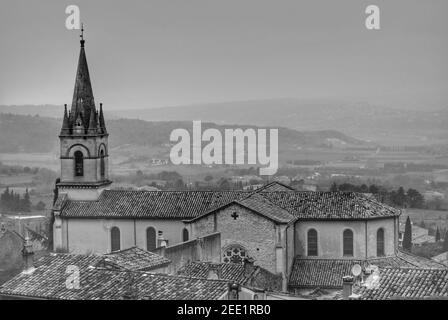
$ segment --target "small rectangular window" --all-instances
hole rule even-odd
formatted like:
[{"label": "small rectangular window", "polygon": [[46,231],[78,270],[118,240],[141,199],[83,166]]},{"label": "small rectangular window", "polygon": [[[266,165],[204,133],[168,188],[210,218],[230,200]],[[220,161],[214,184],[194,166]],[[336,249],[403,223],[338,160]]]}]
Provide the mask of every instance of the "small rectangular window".
[{"label": "small rectangular window", "polygon": [[307,247],[308,245],[307,254],[309,256],[317,256],[318,254],[318,238],[317,231],[313,229],[312,229],[308,231],[307,240]]}]

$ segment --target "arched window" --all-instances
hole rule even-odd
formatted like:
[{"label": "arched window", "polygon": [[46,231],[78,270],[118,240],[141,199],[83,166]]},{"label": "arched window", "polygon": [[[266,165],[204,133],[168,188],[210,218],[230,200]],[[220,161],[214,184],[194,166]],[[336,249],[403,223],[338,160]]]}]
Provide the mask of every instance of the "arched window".
[{"label": "arched window", "polygon": [[318,237],[317,232],[315,229],[311,229],[308,231],[307,238],[307,247],[308,251],[307,255],[310,256],[317,256],[318,254]]},{"label": "arched window", "polygon": [[105,165],[104,154],[104,150],[101,150],[100,153],[100,172],[101,178],[104,178],[105,176]]},{"label": "arched window", "polygon": [[379,228],[377,232],[377,256],[384,256],[385,254],[385,249],[384,234],[384,230],[383,228]]},{"label": "arched window", "polygon": [[75,176],[83,176],[83,153],[79,150],[74,153],[75,161],[75,169],[74,167],[75,172]]},{"label": "arched window", "polygon": [[120,229],[117,227],[112,227],[111,230],[111,250],[112,252],[117,251],[119,251],[121,246],[120,243]]},{"label": "arched window", "polygon": [[185,242],[189,240],[189,233],[187,229],[185,227],[182,232],[182,238],[183,242]]},{"label": "arched window", "polygon": [[156,240],[156,230],[152,227],[148,227],[146,230],[146,243],[147,249],[148,251],[152,251],[156,249],[157,245]]},{"label": "arched window", "polygon": [[353,256],[353,233],[351,230],[347,229],[343,231],[343,255],[346,256]]}]

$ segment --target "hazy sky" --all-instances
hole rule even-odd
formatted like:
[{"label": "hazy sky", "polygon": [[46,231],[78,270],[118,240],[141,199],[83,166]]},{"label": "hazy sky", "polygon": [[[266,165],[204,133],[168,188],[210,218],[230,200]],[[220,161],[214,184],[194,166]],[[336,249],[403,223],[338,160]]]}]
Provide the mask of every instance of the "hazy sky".
[{"label": "hazy sky", "polygon": [[[0,104],[62,104],[71,102],[76,67],[79,51],[79,32],[65,29],[66,5],[77,4],[86,27],[86,50],[96,102],[102,102],[110,109],[142,108],[199,103],[273,98],[328,99],[360,100],[391,106],[421,108],[448,107],[448,1],[397,0],[389,1],[369,0],[308,1],[290,0],[172,0],[80,1],[42,0],[38,1],[0,0]],[[381,10],[381,31],[370,31],[365,28],[365,9],[370,4],[377,4]]]}]

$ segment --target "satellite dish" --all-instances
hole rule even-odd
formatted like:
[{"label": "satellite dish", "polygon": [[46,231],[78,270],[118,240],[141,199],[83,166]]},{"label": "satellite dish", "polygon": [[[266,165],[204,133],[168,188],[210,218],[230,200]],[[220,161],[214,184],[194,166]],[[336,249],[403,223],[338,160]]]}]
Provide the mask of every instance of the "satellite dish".
[{"label": "satellite dish", "polygon": [[353,276],[357,277],[357,276],[361,275],[362,271],[362,269],[360,265],[359,264],[355,264],[351,269],[351,274],[352,272]]}]

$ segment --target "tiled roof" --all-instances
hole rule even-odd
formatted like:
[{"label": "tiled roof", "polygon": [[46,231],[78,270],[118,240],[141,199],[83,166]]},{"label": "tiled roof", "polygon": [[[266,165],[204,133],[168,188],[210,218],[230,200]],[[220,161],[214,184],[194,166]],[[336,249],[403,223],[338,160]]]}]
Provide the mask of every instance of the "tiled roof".
[{"label": "tiled roof", "polygon": [[67,199],[67,194],[60,194],[56,200],[56,201],[53,206],[53,209],[58,211],[61,210]]},{"label": "tiled roof", "polygon": [[87,271],[86,276],[81,281],[81,291],[76,295],[76,299],[91,300],[120,300],[129,294],[129,289],[131,285],[133,289],[132,293],[136,295],[132,299],[166,300],[213,300],[218,299],[225,295],[228,289],[228,282],[221,280],[211,280],[159,274],[153,274],[145,272],[131,272],[94,269]]},{"label": "tiled roof", "polygon": [[159,255],[142,249],[137,247],[133,247],[118,251],[104,255],[104,259],[101,264],[110,267],[119,269],[132,270],[138,270],[143,271],[165,266],[171,261],[164,257]]},{"label": "tiled roof", "polygon": [[190,277],[203,278],[207,278],[209,270],[212,268],[221,268],[221,279],[233,282],[236,282],[246,286],[273,291],[282,291],[282,276],[274,274],[259,266],[253,266],[246,275],[244,265],[233,263],[222,263],[200,262],[192,262],[182,267],[178,272],[178,274]]},{"label": "tiled roof", "polygon": [[410,253],[399,250],[396,255],[401,259],[409,263],[413,266],[419,268],[439,268],[444,267],[443,264],[433,260],[418,256],[415,255]]},{"label": "tiled roof", "polygon": [[255,193],[241,200],[235,201],[238,203],[269,218],[275,221],[287,223],[294,219],[294,216],[284,209],[274,204],[260,194]]},{"label": "tiled roof", "polygon": [[264,192],[283,191],[293,191],[297,190],[295,189],[294,188],[277,181],[273,181],[255,190],[257,191],[254,192]]},{"label": "tiled roof", "polygon": [[305,219],[331,219],[365,219],[380,218],[400,215],[400,211],[384,204],[361,193],[347,192],[320,192],[298,191],[278,191],[274,192],[260,192],[259,194],[268,199],[273,203],[283,208],[298,218]]},{"label": "tiled roof", "polygon": [[236,204],[244,207],[250,210],[268,218],[276,222],[283,223],[287,223],[294,219],[294,216],[287,211],[280,207],[272,203],[264,197],[256,193],[254,193],[240,200],[235,200],[217,208],[211,210],[190,220],[189,223],[199,219],[228,206],[232,204]]},{"label": "tiled roof", "polygon": [[[65,254],[51,254],[40,260],[36,269],[31,273],[21,273],[0,287],[0,295],[4,295],[50,299],[85,299],[89,300],[108,299],[122,299],[127,295],[131,295],[135,299],[152,299],[157,300],[161,299],[198,300],[219,299],[227,292],[228,282],[223,280],[210,280],[178,276],[171,276],[159,274],[152,274],[141,271],[133,271],[115,270],[92,267],[100,261],[101,256],[93,256]],[[66,268],[71,265],[79,267],[80,271],[80,289],[68,289],[66,283],[67,277]]]},{"label": "tiled roof", "polygon": [[443,253],[442,253],[431,258],[433,260],[439,263],[441,263],[448,266],[448,251]]},{"label": "tiled roof", "polygon": [[416,256],[399,251],[396,256],[363,260],[335,259],[303,259],[299,257],[295,258],[288,285],[292,288],[309,288],[313,287],[330,288],[342,288],[342,276],[351,275],[351,268],[356,264],[360,264],[363,268],[369,265],[375,265],[381,268],[388,267],[392,267],[397,268],[401,267],[420,268],[443,268],[443,265],[425,258]]},{"label": "tiled roof", "polygon": [[97,201],[76,201],[66,200],[60,216],[65,217],[126,218],[152,218],[181,219],[192,218],[209,210],[247,196],[249,192],[237,191],[148,191],[125,190],[104,190]]},{"label": "tiled roof", "polygon": [[57,205],[61,210],[61,217],[115,218],[151,218],[174,219],[190,219],[198,217],[236,200],[253,208],[263,214],[282,222],[291,220],[290,215],[302,219],[330,219],[334,220],[347,219],[367,219],[388,217],[400,215],[400,211],[381,203],[376,200],[359,193],[329,192],[283,191],[262,192],[257,191],[253,193],[242,191],[156,191],[104,190],[97,201],[79,201],[65,200],[62,205],[58,199]]},{"label": "tiled roof", "polygon": [[359,299],[373,300],[382,299],[380,300],[391,299],[430,299],[441,298],[448,299],[448,268],[442,269],[401,268],[385,268],[381,270],[379,277],[379,283],[375,286],[368,288],[364,286],[354,286],[354,293],[360,295]]},{"label": "tiled roof", "polygon": [[246,279],[243,265],[234,263],[217,263],[219,264],[208,262],[192,262],[187,264],[178,271],[178,274],[190,277],[203,278],[207,278],[210,268],[217,267],[221,267],[221,278],[225,280],[234,281],[239,283],[244,284]]},{"label": "tiled roof", "polygon": [[68,276],[66,272],[68,266],[75,266],[82,270],[87,270],[89,266],[95,266],[100,260],[102,256],[92,255],[56,254],[50,254],[43,257],[36,262],[36,270],[30,274],[21,273],[5,283],[0,288],[0,295],[4,294],[46,298],[53,299],[70,299],[73,295],[73,290],[68,290],[65,283]]}]

